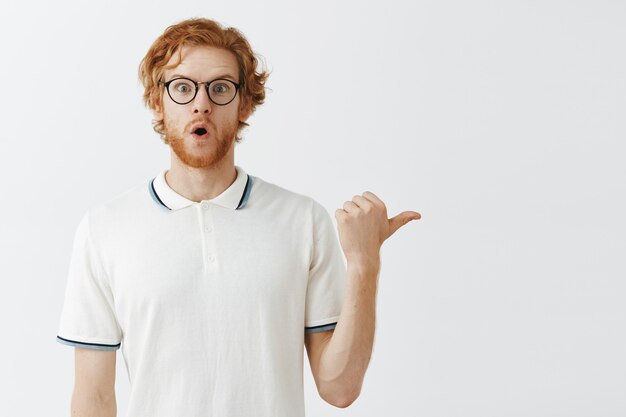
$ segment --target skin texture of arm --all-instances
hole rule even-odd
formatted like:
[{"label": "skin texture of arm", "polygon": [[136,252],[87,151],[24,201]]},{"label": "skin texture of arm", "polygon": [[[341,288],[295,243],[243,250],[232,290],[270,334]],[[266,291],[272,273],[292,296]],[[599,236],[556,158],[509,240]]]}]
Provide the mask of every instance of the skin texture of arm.
[{"label": "skin texture of arm", "polygon": [[330,404],[340,408],[347,408],[359,397],[365,373],[371,359],[375,329],[375,301],[380,261],[377,257],[369,264],[363,264],[348,260],[347,282],[341,314],[336,326],[332,331],[320,332],[326,334],[318,336],[314,333],[304,340],[320,397]]},{"label": "skin texture of arm", "polygon": [[[311,369],[319,395],[322,396],[321,383],[319,376],[319,364],[322,353],[327,343],[334,333],[334,329],[325,331],[308,333],[305,333],[305,345]],[[330,400],[322,397],[327,403],[332,404]]]},{"label": "skin texture of arm", "polygon": [[71,417],[116,417],[117,409],[115,391],[116,351],[100,350],[84,348],[75,348],[75,382],[71,405]]}]

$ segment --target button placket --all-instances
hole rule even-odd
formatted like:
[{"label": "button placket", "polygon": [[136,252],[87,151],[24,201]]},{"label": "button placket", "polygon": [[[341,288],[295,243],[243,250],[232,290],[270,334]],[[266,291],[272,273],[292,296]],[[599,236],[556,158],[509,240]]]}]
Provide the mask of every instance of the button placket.
[{"label": "button placket", "polygon": [[204,263],[207,271],[213,271],[217,269],[216,245],[215,243],[212,210],[212,204],[204,200],[200,205],[200,217],[203,243],[204,249]]}]

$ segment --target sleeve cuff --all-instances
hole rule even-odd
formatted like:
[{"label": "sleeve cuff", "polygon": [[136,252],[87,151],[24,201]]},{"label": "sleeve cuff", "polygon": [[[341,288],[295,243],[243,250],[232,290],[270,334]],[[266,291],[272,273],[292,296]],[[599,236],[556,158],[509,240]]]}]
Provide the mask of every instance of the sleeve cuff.
[{"label": "sleeve cuff", "polygon": [[331,323],[323,325],[313,326],[309,327],[305,327],[305,333],[312,333],[335,329],[337,322],[333,322],[335,323]]},{"label": "sleeve cuff", "polygon": [[81,348],[85,348],[101,350],[116,350],[121,347],[121,343],[116,344],[112,345],[110,344],[90,343],[77,341],[64,338],[57,335],[56,339],[59,343],[70,346]]}]

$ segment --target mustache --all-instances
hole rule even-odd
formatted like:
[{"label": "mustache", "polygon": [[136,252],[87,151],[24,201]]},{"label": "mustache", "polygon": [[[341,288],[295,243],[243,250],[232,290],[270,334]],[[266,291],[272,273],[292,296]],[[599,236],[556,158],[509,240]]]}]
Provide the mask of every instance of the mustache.
[{"label": "mustache", "polygon": [[203,119],[196,119],[198,120],[193,120],[185,126],[185,131],[189,131],[195,125],[200,124],[204,124],[208,126],[209,127],[215,128],[214,124],[209,120]]}]

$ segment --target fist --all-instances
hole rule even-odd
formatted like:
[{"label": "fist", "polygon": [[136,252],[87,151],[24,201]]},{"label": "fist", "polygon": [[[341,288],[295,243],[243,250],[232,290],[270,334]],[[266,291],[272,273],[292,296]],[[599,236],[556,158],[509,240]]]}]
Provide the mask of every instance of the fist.
[{"label": "fist", "polygon": [[381,244],[403,225],[412,220],[417,220],[421,218],[420,213],[412,211],[405,211],[388,220],[386,205],[374,194],[366,190],[362,195],[355,195],[351,201],[346,201],[341,209],[335,210],[335,217],[337,221],[338,232],[341,246],[347,260],[362,261],[368,262],[375,259],[379,259],[379,255]]}]

